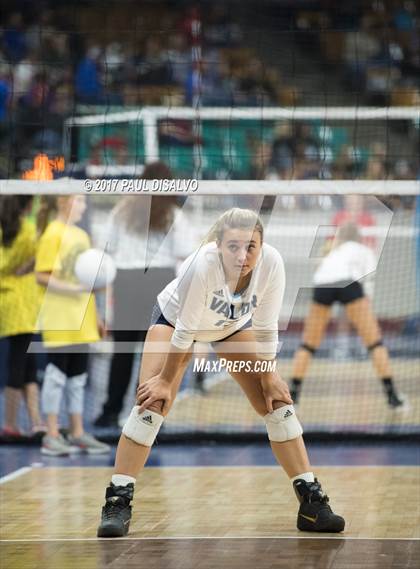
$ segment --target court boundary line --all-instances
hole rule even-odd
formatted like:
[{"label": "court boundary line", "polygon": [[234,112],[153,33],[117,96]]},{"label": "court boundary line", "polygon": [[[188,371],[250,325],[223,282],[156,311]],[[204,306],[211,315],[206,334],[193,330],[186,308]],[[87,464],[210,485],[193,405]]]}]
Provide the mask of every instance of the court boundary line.
[{"label": "court boundary line", "polygon": [[[197,470],[202,469],[233,469],[246,468],[247,470],[256,469],[267,469],[278,470],[282,473],[282,468],[278,465],[274,464],[262,465],[243,464],[221,465],[194,465],[186,464],[184,465],[146,465],[143,469],[154,469],[158,470],[169,469],[193,469]],[[395,465],[391,464],[379,465],[362,465],[358,464],[354,465],[350,464],[338,465],[324,465],[319,464],[313,465],[314,469],[321,468],[335,469],[336,468],[370,468],[374,469],[383,468],[399,468],[403,469],[410,468],[420,469],[420,463],[418,464],[399,464]],[[85,465],[70,465],[66,466],[60,465],[50,465],[38,462],[36,466],[25,467],[31,470],[58,469],[68,470],[75,469],[103,469],[112,470],[114,466],[89,464]]]},{"label": "court boundary line", "polygon": [[295,536],[173,536],[165,537],[161,536],[145,537],[97,538],[99,537],[78,538],[49,538],[27,539],[0,539],[0,543],[26,543],[49,542],[78,542],[105,541],[111,542],[120,541],[150,541],[165,540],[169,541],[196,540],[248,540],[255,539],[259,540],[300,539],[335,540],[362,541],[420,541],[420,538],[396,537],[361,537],[340,535],[324,536],[300,536]]},{"label": "court boundary line", "polygon": [[22,467],[2,477],[0,477],[0,485],[16,479],[21,476],[29,472],[33,469],[31,466],[25,466],[27,467]]}]

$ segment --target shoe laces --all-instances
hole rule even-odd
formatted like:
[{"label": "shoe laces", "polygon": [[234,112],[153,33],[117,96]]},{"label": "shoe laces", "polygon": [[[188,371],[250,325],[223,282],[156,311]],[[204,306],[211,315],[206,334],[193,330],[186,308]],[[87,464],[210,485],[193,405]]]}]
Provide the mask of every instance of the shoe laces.
[{"label": "shoe laces", "polygon": [[323,493],[321,486],[316,478],[314,482],[309,484],[308,487],[309,492],[308,497],[308,503],[317,502],[328,506],[329,498],[326,494]]},{"label": "shoe laces", "polygon": [[106,500],[104,508],[104,515],[106,519],[108,519],[120,514],[123,509],[127,506],[126,502],[123,497],[116,496],[112,496]]}]

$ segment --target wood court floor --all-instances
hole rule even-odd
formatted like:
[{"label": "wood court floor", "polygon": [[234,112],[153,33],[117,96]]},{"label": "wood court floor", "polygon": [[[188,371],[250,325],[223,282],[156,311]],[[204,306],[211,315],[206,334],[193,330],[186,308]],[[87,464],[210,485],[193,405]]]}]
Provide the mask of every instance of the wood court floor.
[{"label": "wood court floor", "polygon": [[420,568],[420,467],[387,467],[319,467],[317,473],[331,499],[332,507],[347,519],[346,531],[339,536],[301,533],[295,528],[297,503],[286,476],[277,467],[181,467],[147,468],[138,480],[134,503],[134,514],[128,540],[97,540],[95,536],[105,487],[110,478],[111,468],[36,468],[0,486],[1,498],[1,569],[67,569],[102,568],[193,569],[252,569],[285,567],[289,569]]}]

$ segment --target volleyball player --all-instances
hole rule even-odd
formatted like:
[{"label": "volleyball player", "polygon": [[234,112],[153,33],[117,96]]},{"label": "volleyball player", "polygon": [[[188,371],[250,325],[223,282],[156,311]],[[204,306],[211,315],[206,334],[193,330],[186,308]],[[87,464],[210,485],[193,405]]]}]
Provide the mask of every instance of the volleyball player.
[{"label": "volleyball player", "polygon": [[[107,491],[98,532],[98,537],[119,537],[128,533],[135,480],[146,461],[159,429],[172,405],[191,354],[193,341],[213,342],[217,354],[236,364],[247,361],[275,360],[278,336],[278,321],[285,285],[285,276],[282,258],[274,248],[263,242],[263,226],[257,215],[249,210],[233,208],[222,215],[211,230],[205,244],[185,260],[177,278],[168,284],[158,297],[146,339],[137,394],[137,402],[123,428],[117,451],[115,469]],[[319,483],[312,472],[302,436],[302,429],[294,410],[288,387],[276,372],[234,371],[230,374],[237,381],[252,405],[265,423],[274,455],[291,480],[300,504],[296,527],[304,531],[339,532],[344,529],[344,519],[333,513]],[[148,351],[156,341],[170,347],[159,353]]]},{"label": "volleyball player", "polygon": [[303,341],[294,358],[290,387],[293,400],[297,405],[302,389],[302,384],[312,358],[322,341],[331,315],[331,307],[335,301],[343,304],[346,315],[370,353],[375,371],[381,380],[389,407],[396,408],[403,406],[404,401],[397,392],[394,384],[388,349],[383,345],[381,331],[369,300],[359,279],[374,272],[376,268],[376,259],[370,248],[360,242],[361,238],[357,225],[349,222],[338,229],[337,236],[333,248],[323,259],[314,275],[314,284],[313,299],[304,326]]}]

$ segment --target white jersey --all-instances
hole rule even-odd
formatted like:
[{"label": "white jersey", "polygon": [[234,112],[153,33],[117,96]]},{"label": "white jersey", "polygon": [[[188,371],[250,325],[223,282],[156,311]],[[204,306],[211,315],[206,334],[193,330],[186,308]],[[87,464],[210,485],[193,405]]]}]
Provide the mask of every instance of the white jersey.
[{"label": "white jersey", "polygon": [[174,220],[170,231],[158,231],[149,229],[149,222],[147,208],[139,214],[144,216],[142,220],[143,231],[139,233],[128,230],[122,220],[118,218],[118,213],[114,210],[111,214],[106,233],[106,250],[113,258],[118,269],[172,268],[176,268],[177,258],[181,257],[185,259],[190,252],[191,246],[186,252],[189,236],[186,237],[186,223],[182,210],[176,209],[174,213]]},{"label": "white jersey", "polygon": [[224,271],[216,243],[214,242],[205,245],[188,257],[182,265],[178,277],[168,284],[166,288],[158,295],[158,304],[164,316],[175,328],[171,343],[179,349],[188,349],[194,340],[208,342],[220,340],[239,330],[252,316],[252,328],[255,332],[258,348],[258,355],[265,359],[272,359],[276,356],[278,337],[278,321],[285,288],[285,272],[282,257],[271,245],[263,244],[248,287],[240,295],[231,293],[226,283]]},{"label": "white jersey", "polygon": [[354,241],[347,241],[334,248],[321,262],[314,275],[314,285],[319,286],[343,282],[350,282],[357,281],[367,276],[375,271],[377,263],[375,256],[371,249],[365,245]]}]

